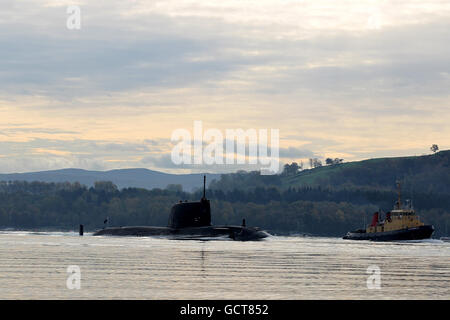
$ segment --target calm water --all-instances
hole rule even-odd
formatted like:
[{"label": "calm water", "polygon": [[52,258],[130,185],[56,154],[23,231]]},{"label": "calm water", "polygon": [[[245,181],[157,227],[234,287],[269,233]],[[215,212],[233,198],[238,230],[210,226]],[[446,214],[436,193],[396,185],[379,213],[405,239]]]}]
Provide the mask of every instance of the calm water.
[{"label": "calm water", "polygon": [[[314,299],[450,299],[450,243],[434,240],[388,243],[354,242],[335,238],[275,237],[259,242],[207,241],[183,241],[149,238],[94,237],[88,234],[81,238],[76,233],[36,233],[16,232],[0,232],[0,299]],[[69,275],[66,268],[70,265],[78,265],[81,271],[81,289],[67,290],[66,281]],[[381,271],[381,289],[368,289],[366,282],[369,276],[366,272],[369,265],[377,265]]]}]

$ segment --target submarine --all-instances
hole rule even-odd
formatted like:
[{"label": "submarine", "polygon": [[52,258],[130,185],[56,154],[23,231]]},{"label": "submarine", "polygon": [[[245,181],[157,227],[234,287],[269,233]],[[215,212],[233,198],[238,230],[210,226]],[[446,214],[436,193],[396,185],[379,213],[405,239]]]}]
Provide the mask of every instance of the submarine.
[{"label": "submarine", "polygon": [[109,227],[97,231],[92,235],[97,236],[161,236],[179,240],[195,240],[222,239],[242,241],[253,241],[267,238],[270,234],[256,227],[247,227],[244,218],[241,226],[231,225],[215,226],[211,224],[211,209],[210,202],[206,197],[206,176],[204,176],[203,183],[203,197],[197,202],[181,202],[172,206],[169,216],[167,227],[143,226]]}]

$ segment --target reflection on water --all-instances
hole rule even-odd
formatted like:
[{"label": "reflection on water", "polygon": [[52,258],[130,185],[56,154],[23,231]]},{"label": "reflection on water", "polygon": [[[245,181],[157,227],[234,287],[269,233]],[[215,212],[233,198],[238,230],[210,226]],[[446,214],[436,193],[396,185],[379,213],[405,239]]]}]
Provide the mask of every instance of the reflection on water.
[{"label": "reflection on water", "polygon": [[[258,242],[210,241],[182,241],[157,238],[97,237],[87,235],[80,237],[75,233],[60,233],[0,232],[0,299],[221,299],[450,299],[450,243],[436,240],[384,243],[361,242],[331,238],[274,237]],[[81,290],[69,290],[66,286],[68,265],[78,265],[81,270]],[[368,290],[366,281],[369,276],[366,272],[369,265],[378,265],[381,271],[381,289]]]}]

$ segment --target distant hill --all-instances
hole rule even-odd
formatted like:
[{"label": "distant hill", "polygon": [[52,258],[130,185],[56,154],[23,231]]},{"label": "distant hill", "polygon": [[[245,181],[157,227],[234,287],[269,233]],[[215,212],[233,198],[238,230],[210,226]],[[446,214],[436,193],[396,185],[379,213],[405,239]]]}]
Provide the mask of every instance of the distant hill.
[{"label": "distant hill", "polygon": [[286,187],[293,186],[305,186],[303,185],[341,188],[363,187],[390,190],[395,188],[395,180],[402,181],[404,190],[411,190],[423,192],[442,193],[450,193],[450,150],[445,150],[432,155],[386,158],[380,158],[320,167],[309,170],[305,170],[294,176],[284,177],[282,184]]},{"label": "distant hill", "polygon": [[[203,180],[202,179],[203,174],[171,174],[145,169],[124,169],[105,171],[91,171],[79,169],[62,169],[58,170],[24,173],[0,174],[0,181],[26,181],[30,182],[34,181],[49,182],[78,182],[89,187],[94,185],[95,181],[110,181],[117,185],[119,188],[134,187],[150,189],[157,188],[164,188],[171,184],[181,184],[184,190],[189,192],[202,187]],[[207,174],[207,182],[211,182],[214,178],[219,178],[220,174]]]},{"label": "distant hill", "polygon": [[331,165],[300,171],[298,174],[289,176],[280,175],[274,176],[262,176],[257,172],[244,172],[222,175],[220,179],[212,183],[210,187],[218,190],[229,191],[235,189],[247,190],[257,187],[275,187],[283,190],[294,187],[303,187],[307,186],[336,189],[349,189],[360,188],[380,190],[395,190],[397,179],[402,182],[403,189],[407,192],[415,191],[416,192],[450,194],[450,150],[437,152],[436,154],[421,156],[382,158]]}]

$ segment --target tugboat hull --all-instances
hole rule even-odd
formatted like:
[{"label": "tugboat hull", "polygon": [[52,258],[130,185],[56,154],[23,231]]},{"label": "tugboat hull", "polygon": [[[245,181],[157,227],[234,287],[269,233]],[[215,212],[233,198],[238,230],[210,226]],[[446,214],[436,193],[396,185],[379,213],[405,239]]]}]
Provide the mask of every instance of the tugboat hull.
[{"label": "tugboat hull", "polygon": [[383,232],[379,232],[369,233],[358,231],[360,232],[350,232],[345,235],[342,239],[357,240],[387,241],[408,240],[414,240],[429,239],[434,231],[434,226],[430,225],[419,226],[419,227],[398,230]]},{"label": "tugboat hull", "polygon": [[168,237],[171,239],[181,239],[202,240],[212,238],[227,238],[240,241],[251,241],[260,240],[269,236],[268,233],[257,228],[253,228],[238,226],[212,226],[185,228],[156,227],[136,226],[134,227],[128,227],[106,228],[98,231],[93,234],[95,236],[101,236],[105,235],[114,236],[163,236]]}]

